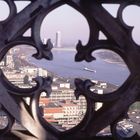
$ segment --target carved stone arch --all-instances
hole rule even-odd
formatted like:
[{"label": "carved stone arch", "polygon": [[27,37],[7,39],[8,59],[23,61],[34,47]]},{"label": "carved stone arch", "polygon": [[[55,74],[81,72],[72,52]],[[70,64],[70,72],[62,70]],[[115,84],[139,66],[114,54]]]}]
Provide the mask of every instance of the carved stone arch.
[{"label": "carved stone arch", "polygon": [[[47,44],[43,44],[40,38],[40,27],[43,20],[46,15],[63,4],[67,4],[81,13],[86,19],[89,25],[90,31],[90,35],[88,43],[84,46],[80,40],[76,47],[77,53],[75,57],[75,61],[78,62],[84,61],[91,62],[96,59],[92,54],[95,50],[102,49],[107,49],[115,52],[121,56],[127,65],[130,71],[130,76],[118,90],[107,94],[99,95],[89,89],[96,84],[88,80],[75,79],[75,91],[74,93],[77,99],[81,95],[85,97],[87,102],[87,111],[83,120],[78,125],[71,129],[63,132],[61,132],[55,128],[43,119],[39,107],[39,99],[41,92],[45,91],[48,97],[51,93],[52,77],[38,77],[34,80],[37,82],[36,86],[30,89],[23,89],[16,87],[10,83],[1,70],[0,73],[0,110],[8,112],[7,115],[9,118],[9,126],[2,130],[0,134],[1,135],[10,131],[14,120],[18,121],[26,130],[28,134],[22,133],[20,130],[15,133],[23,138],[24,138],[28,135],[29,138],[46,140],[68,140],[72,139],[77,140],[83,140],[97,138],[96,134],[109,125],[112,127],[112,136],[117,140],[121,139],[116,134],[116,125],[121,119],[125,118],[129,107],[134,103],[139,100],[140,95],[140,67],[139,63],[140,55],[139,56],[140,49],[138,45],[132,40],[131,35],[132,28],[124,24],[122,17],[122,13],[125,7],[132,4],[139,5],[140,4],[137,0],[123,1],[119,0],[115,1],[108,0],[104,1],[92,0],[87,1],[81,0],[61,0],[35,0],[37,1],[29,0],[31,3],[19,13],[17,13],[17,9],[15,3],[16,0],[5,0],[10,8],[10,16],[4,21],[0,22],[0,61],[5,56],[7,51],[15,45],[26,44],[30,45],[37,49],[37,53],[33,55],[35,58],[40,59],[44,58],[51,61],[53,57],[51,50],[53,46],[50,40],[48,40]],[[102,6],[103,3],[120,4],[120,9],[119,7],[117,18],[113,18]],[[99,40],[99,31],[103,31],[107,37],[107,40]],[[23,33],[31,27],[31,36],[27,37],[23,37]],[[104,104],[99,110],[95,110],[95,102],[100,102]],[[27,97],[31,100],[27,104],[24,99]]]}]

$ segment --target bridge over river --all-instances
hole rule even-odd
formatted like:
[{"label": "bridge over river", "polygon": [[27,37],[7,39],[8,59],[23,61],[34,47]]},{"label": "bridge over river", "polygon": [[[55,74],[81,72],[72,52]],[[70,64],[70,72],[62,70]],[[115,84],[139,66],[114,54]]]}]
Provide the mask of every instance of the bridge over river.
[{"label": "bridge over river", "polygon": [[70,51],[74,52],[75,51],[76,53],[76,48],[72,48],[68,47],[70,48],[63,47],[57,48],[55,47],[51,50],[56,51]]}]

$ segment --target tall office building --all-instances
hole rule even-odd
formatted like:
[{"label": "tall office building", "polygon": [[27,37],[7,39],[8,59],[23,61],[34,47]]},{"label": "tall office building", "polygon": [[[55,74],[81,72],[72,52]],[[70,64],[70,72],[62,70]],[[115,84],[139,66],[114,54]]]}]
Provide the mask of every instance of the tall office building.
[{"label": "tall office building", "polygon": [[61,33],[62,32],[58,31],[57,30],[56,35],[55,47],[61,47]]},{"label": "tall office building", "polygon": [[46,45],[47,43],[47,39],[45,38],[43,38],[43,44]]},{"label": "tall office building", "polygon": [[10,49],[5,58],[5,65],[10,68],[14,68],[14,64],[13,55],[13,51],[11,50]]}]

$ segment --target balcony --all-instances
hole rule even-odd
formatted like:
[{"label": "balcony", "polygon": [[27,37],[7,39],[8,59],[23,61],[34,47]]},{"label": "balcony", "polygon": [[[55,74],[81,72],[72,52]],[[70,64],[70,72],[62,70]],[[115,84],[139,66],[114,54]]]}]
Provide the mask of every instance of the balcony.
[{"label": "balcony", "polygon": [[[55,140],[127,140],[139,140],[140,128],[140,109],[139,105],[140,97],[140,64],[139,66],[140,54],[139,39],[135,38],[135,34],[139,33],[136,26],[139,21],[130,23],[126,23],[129,17],[134,18],[135,15],[123,18],[127,8],[131,6],[133,10],[139,9],[139,0],[111,0],[54,0],[2,0],[0,4],[3,7],[2,12],[3,17],[0,22],[0,58],[1,62],[0,79],[0,139],[24,139]],[[83,16],[88,25],[89,35],[84,32],[83,34],[87,36],[87,42],[82,43],[82,39],[72,48],[63,48],[61,45],[61,31],[56,31],[56,44],[52,43],[51,39],[42,39],[41,34],[43,21],[48,14],[63,6],[67,6],[78,12],[78,16]],[[32,56],[37,60],[39,60],[38,65],[45,61],[50,61],[51,66],[55,64],[53,59],[59,50],[64,51],[74,52],[75,66],[84,61],[83,66],[79,71],[88,72],[87,79],[79,74],[79,78],[71,77],[72,71],[68,62],[66,73],[62,72],[64,74],[70,75],[70,78],[64,78],[44,69],[35,67],[33,63],[29,69],[29,59],[26,59],[25,52],[28,56]],[[113,76],[122,77],[121,73],[128,73],[123,82],[118,86],[117,80],[111,80],[114,84],[90,78],[91,73],[97,74],[99,70],[87,67],[98,58],[99,54],[107,63],[111,63],[106,50],[110,52],[109,57],[112,55],[113,63],[121,65],[125,65],[126,72],[120,71],[111,75],[112,71],[107,74],[107,70],[103,71],[108,81]],[[112,14],[110,9],[115,6],[116,12]],[[68,56],[61,55],[60,58],[67,60]],[[76,29],[73,24],[73,31],[77,33]],[[77,28],[83,23],[79,21]],[[21,63],[25,66],[18,68]],[[33,55],[33,49],[37,51]],[[71,18],[68,12],[67,17]],[[85,62],[89,64],[86,67]],[[7,13],[3,12],[7,9]],[[67,19],[63,19],[63,22]],[[101,63],[103,69],[103,63]],[[118,56],[117,58],[114,54]]]}]

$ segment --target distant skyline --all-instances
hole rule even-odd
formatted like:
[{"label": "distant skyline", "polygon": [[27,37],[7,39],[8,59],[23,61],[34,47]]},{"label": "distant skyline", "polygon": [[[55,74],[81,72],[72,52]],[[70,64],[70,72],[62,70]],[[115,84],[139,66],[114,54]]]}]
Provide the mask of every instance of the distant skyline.
[{"label": "distant skyline", "polygon": [[61,31],[57,31],[56,33],[55,46],[56,47],[62,47],[61,40]]},{"label": "distant skyline", "polygon": [[79,39],[85,44],[87,43],[89,36],[89,27],[87,22],[85,18],[78,12],[69,6],[65,5],[62,6],[54,10],[46,16],[43,22],[41,29],[41,38],[51,38],[54,43],[55,41],[55,36],[57,31],[61,31],[61,36],[62,44],[73,44],[77,43]]},{"label": "distant skyline", "polygon": [[[50,38],[54,44],[55,40],[56,32],[59,31],[61,31],[61,36],[62,44],[75,44],[79,41],[77,40],[82,40],[82,42],[84,45],[88,42],[89,36],[89,27],[85,17],[80,13],[71,7],[65,4],[65,5],[59,7],[49,13],[45,18],[42,24],[41,29],[41,35],[42,41],[45,37],[46,39]],[[140,32],[140,28],[139,24],[140,20],[140,15],[137,13],[140,13],[140,8],[137,6],[136,6],[132,5],[134,6],[129,6],[125,9],[123,13],[124,21],[125,22],[130,26],[135,26],[135,27],[132,33],[133,36],[135,41],[139,44],[140,44],[140,38],[139,36]],[[0,9],[4,12],[0,12],[0,19],[4,19],[8,16],[9,12],[8,6],[4,1],[0,1]],[[111,12],[113,16],[116,16],[119,5],[115,5],[109,4],[111,5],[106,4],[102,5],[110,12]],[[28,5],[31,2],[24,1],[26,2],[23,2],[17,1],[16,4],[18,8],[18,12],[19,11]],[[99,38],[103,38],[102,34]]]}]

